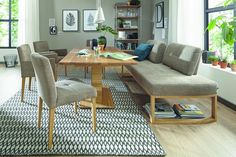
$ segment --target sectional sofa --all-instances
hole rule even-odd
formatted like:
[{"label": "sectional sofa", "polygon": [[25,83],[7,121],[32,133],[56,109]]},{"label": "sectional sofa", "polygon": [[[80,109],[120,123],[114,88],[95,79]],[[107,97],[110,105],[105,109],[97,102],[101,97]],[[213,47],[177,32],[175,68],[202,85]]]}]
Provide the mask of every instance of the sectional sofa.
[{"label": "sectional sofa", "polygon": [[[194,47],[177,43],[173,43],[167,46],[166,44],[158,41],[151,40],[147,42],[154,45],[150,54],[148,58],[144,61],[140,61],[137,65],[130,65],[126,67],[140,86],[150,95],[151,110],[150,113],[150,123],[171,123],[192,124],[196,124],[207,123],[216,121],[217,99],[217,85],[215,82],[197,74],[199,64],[202,52],[199,48]],[[166,99],[175,98],[179,99],[188,98],[211,98],[211,116],[203,119],[156,119],[154,111],[156,98],[162,98]]]}]

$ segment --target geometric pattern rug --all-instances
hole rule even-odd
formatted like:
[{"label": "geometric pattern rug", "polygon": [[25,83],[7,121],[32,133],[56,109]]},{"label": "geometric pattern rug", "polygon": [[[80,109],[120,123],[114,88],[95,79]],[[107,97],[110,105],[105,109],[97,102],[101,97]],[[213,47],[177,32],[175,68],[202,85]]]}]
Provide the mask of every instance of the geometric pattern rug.
[{"label": "geometric pattern rug", "polygon": [[[53,141],[54,145],[52,150],[47,150],[48,130],[48,110],[47,105],[43,104],[42,127],[37,129],[37,87],[35,79],[32,79],[32,90],[28,91],[27,84],[25,90],[25,102],[21,104],[20,100],[21,92],[18,92],[4,104],[0,106],[0,156],[11,155],[87,155],[101,155],[154,156],[165,156],[165,152],[161,146],[143,115],[140,108],[136,105],[123,82],[119,78],[115,71],[110,70],[106,72],[106,77],[102,82],[110,88],[115,105],[115,109],[97,109],[97,126],[96,133],[92,133],[91,122],[91,109],[79,109],[77,114],[74,112],[72,103],[56,109]],[[70,75],[70,77],[76,77],[87,83],[90,83],[90,75],[85,80],[82,72]],[[59,81],[68,78],[63,76],[59,76]]]}]

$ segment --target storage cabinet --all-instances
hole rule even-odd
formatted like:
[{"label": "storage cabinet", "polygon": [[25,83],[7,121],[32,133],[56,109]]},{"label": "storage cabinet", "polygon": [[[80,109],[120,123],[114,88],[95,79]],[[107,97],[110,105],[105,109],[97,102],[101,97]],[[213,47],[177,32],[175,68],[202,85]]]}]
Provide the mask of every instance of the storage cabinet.
[{"label": "storage cabinet", "polygon": [[121,4],[120,3],[116,3],[115,6],[115,28],[118,33],[118,35],[115,40],[115,47],[116,47],[123,50],[123,51],[128,53],[132,53],[138,45],[140,40],[140,33],[141,29],[140,25],[141,17],[141,5],[129,5],[125,3]]}]

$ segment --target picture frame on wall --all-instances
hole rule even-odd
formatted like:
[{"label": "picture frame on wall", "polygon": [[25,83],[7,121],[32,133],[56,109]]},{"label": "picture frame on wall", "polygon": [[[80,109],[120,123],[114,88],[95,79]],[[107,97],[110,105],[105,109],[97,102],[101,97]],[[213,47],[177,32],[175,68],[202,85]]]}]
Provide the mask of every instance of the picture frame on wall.
[{"label": "picture frame on wall", "polygon": [[49,30],[50,35],[57,35],[57,26],[51,26],[50,25]]},{"label": "picture frame on wall", "polygon": [[155,13],[156,17],[156,28],[164,28],[164,2],[160,2],[156,4],[155,7],[155,11],[156,15]]},{"label": "picture frame on wall", "polygon": [[94,23],[95,13],[96,15],[96,9],[84,9],[83,12],[83,31],[87,32],[90,31],[97,31],[97,28],[98,24]]},{"label": "picture frame on wall", "polygon": [[79,31],[79,11],[75,9],[63,9],[62,12],[62,23],[63,21],[62,27],[64,32],[75,32]]}]

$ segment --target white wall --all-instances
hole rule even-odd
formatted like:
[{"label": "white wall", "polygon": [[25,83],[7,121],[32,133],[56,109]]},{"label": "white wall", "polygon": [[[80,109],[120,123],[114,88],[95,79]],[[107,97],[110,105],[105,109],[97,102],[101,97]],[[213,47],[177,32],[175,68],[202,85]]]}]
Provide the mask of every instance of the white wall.
[{"label": "white wall", "polygon": [[[4,60],[3,56],[6,55],[14,54],[18,55],[17,52],[17,50],[15,49],[0,49],[0,63],[4,62]],[[19,58],[17,59],[18,61],[19,63]]]},{"label": "white wall", "polygon": [[201,64],[199,68],[199,74],[204,76],[208,78],[217,82],[218,84],[219,89],[218,90],[218,95],[228,101],[234,104],[236,104],[236,91],[235,93],[236,85],[236,74],[235,72],[231,72],[231,69],[220,69],[218,65],[218,67],[214,67],[208,64]]}]

